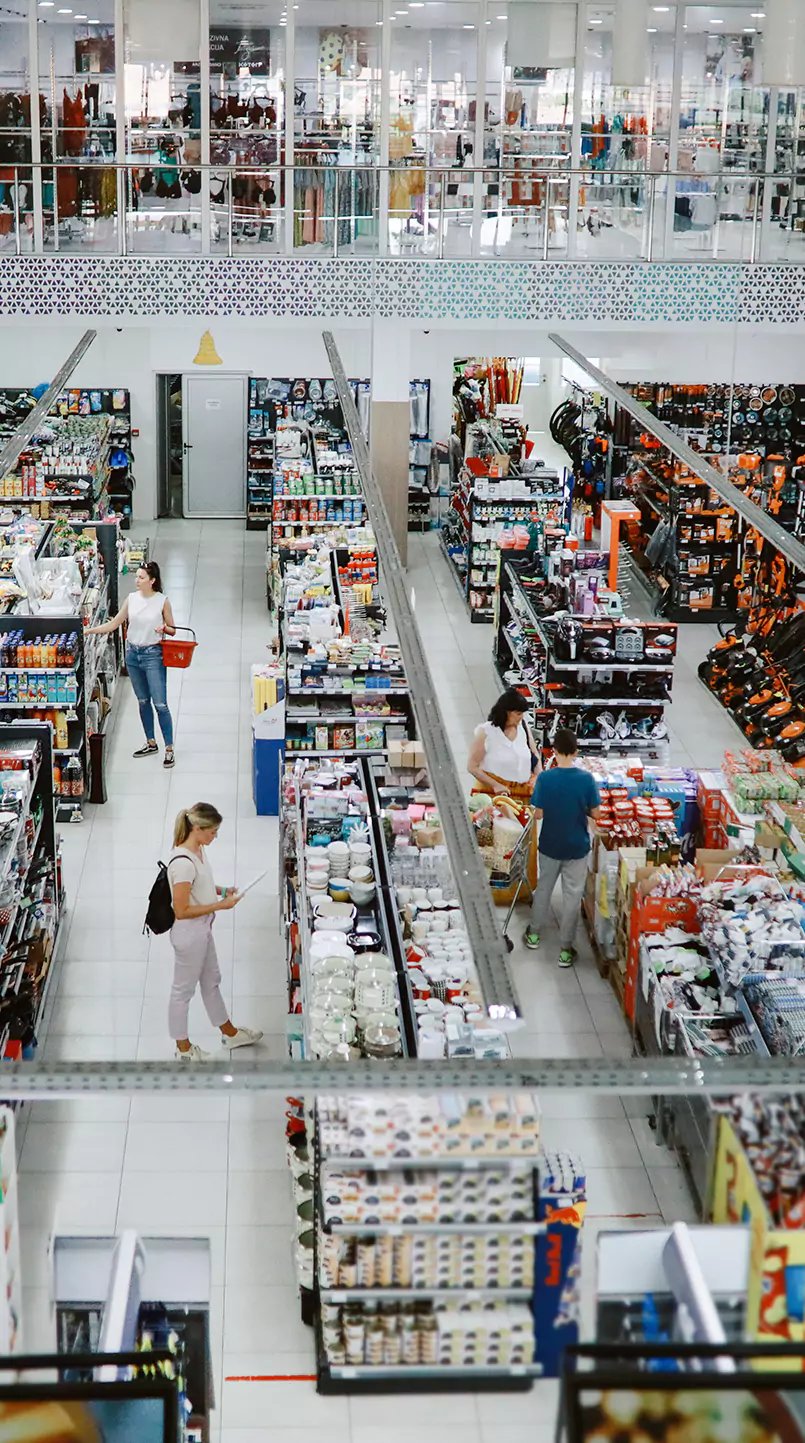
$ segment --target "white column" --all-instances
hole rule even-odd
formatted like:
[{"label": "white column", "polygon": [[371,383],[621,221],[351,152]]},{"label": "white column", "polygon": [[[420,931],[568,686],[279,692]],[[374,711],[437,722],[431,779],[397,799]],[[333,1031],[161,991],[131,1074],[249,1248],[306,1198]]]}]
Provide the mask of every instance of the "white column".
[{"label": "white column", "polygon": [[285,168],[284,172],[285,200],[284,209],[285,251],[286,255],[292,255],[294,250],[294,206],[295,190],[293,174],[294,154],[294,102],[295,80],[295,14],[293,2],[287,5],[287,22],[285,27],[285,75],[284,154]]},{"label": "white column", "polygon": [[[771,85],[769,91],[769,102],[768,125],[764,163],[764,177],[762,181],[758,177],[756,184],[763,184],[762,209],[760,213],[760,230],[756,240],[756,251],[754,259],[758,261],[772,254],[768,246],[771,217],[773,183],[770,177],[776,172],[776,153],[778,118],[779,89],[777,85]],[[800,134],[798,125],[794,135]],[[753,209],[757,214],[757,204]],[[794,203],[792,194],[790,204]]]},{"label": "white column", "polygon": [[[200,85],[200,108],[201,130],[200,151],[202,165],[210,165],[210,130],[211,118],[210,95],[210,46],[209,42],[210,20],[210,7],[209,0],[200,0],[200,65],[199,69]],[[203,170],[202,175],[200,217],[201,215],[201,253],[209,256],[211,248],[211,214],[209,173]]]},{"label": "white column", "polygon": [[390,186],[389,173],[390,101],[391,39],[391,0],[382,0],[381,11],[382,24],[380,54],[380,131],[379,158],[380,170],[378,194],[378,252],[382,257],[389,254],[389,204]]},{"label": "white column", "polygon": [[766,22],[764,27],[762,60],[764,84],[796,89],[805,82],[805,8],[800,0],[768,0],[764,7],[766,14]]},{"label": "white column", "polygon": [[567,254],[571,258],[577,254],[578,220],[580,188],[582,108],[588,7],[585,0],[579,0],[576,13],[576,30],[570,164],[572,173],[570,183],[568,210],[568,231]]},{"label": "white column", "polygon": [[[39,99],[39,62],[37,0],[29,0],[28,22],[31,105],[31,157],[35,167],[42,159]],[[40,255],[44,249],[43,236],[42,172],[38,169],[33,170],[33,199],[34,251]]]},{"label": "white column", "polygon": [[647,0],[615,0],[613,36],[612,84],[616,87],[626,88],[645,85],[648,52],[647,29]]},{"label": "white column", "polygon": [[488,0],[479,0],[478,34],[476,52],[476,112],[473,141],[473,163],[474,167],[471,242],[471,253],[474,257],[480,254],[480,240],[483,211],[483,176],[478,168],[483,164],[485,132],[485,112],[487,88],[486,79],[488,46],[487,37]]},{"label": "white column", "polygon": [[374,318],[372,324],[372,352],[370,430],[370,450],[372,465],[382,493],[403,564],[407,562],[407,537],[409,464],[409,433],[410,332],[397,321]]},{"label": "white column", "polygon": [[[674,224],[676,185],[674,174],[678,169],[680,111],[685,32],[684,24],[685,6],[680,3],[677,8],[675,30],[668,161],[669,176],[666,185],[666,192],[663,257],[669,259],[673,257]],[[660,193],[655,180],[655,197]]]},{"label": "white column", "polygon": [[[125,67],[125,25],[124,0],[115,0],[114,9],[115,77],[115,159],[119,167],[126,159]],[[118,252],[124,256],[128,249],[128,214],[127,205],[130,188],[127,182],[126,172],[118,168],[116,172],[116,198],[118,218]]]}]

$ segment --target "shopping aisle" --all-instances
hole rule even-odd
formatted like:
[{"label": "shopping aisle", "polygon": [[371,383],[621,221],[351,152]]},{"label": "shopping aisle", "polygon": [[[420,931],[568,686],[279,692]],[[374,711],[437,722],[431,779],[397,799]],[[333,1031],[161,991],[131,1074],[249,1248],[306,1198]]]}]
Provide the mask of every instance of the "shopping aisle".
[{"label": "shopping aisle", "polygon": [[[210,1236],[212,1252],[214,1371],[219,1410],[212,1443],[377,1443],[411,1443],[481,1443],[547,1443],[553,1436],[556,1386],[546,1382],[529,1394],[321,1398],[315,1393],[312,1336],[300,1321],[290,1250],[294,1223],[285,1165],[281,1098],[200,1101],[160,1096],[132,1100],[39,1104],[32,1110],[22,1154],[21,1203],[27,1346],[47,1350],[55,1339],[49,1316],[47,1246],[55,1218],[60,1232],[109,1233],[128,1225],[153,1234]],[[226,818],[211,858],[219,882],[247,878],[268,864],[269,876],[234,912],[219,915],[215,928],[226,993],[235,1020],[264,1028],[263,1056],[284,1053],[284,953],[278,935],[277,830],[273,820],[255,818],[251,801],[249,663],[262,655],[267,635],[262,534],[244,532],[240,524],[171,521],[154,528],[152,546],[178,621],[194,625],[201,644],[190,671],[170,674],[169,697],[177,724],[177,766],[171,774],[155,759],[134,760],[130,754],[140,742],[139,718],[127,682],[122,681],[109,761],[109,803],[65,836],[71,924],[45,1054],[46,1058],[170,1059],[165,1013],[171,973],[169,942],[141,937],[145,898],[180,806],[202,799],[214,802]],[[591,1239],[597,1226],[639,1226],[666,1216],[690,1216],[688,1197],[671,1155],[657,1148],[638,1103],[626,1110],[617,1099],[543,1097],[546,1142],[576,1151],[589,1167]],[[471,626],[430,538],[413,543],[411,577],[450,736],[462,774],[468,738],[498,689],[491,664],[491,629]],[[528,1026],[514,1041],[522,1055],[619,1056],[629,1052],[625,1029],[613,999],[585,955],[575,973],[561,975],[549,955],[517,952],[513,961]],[[207,1048],[220,1046],[197,1001],[193,1004],[191,1035]],[[302,1374],[302,1381],[238,1381]]]}]

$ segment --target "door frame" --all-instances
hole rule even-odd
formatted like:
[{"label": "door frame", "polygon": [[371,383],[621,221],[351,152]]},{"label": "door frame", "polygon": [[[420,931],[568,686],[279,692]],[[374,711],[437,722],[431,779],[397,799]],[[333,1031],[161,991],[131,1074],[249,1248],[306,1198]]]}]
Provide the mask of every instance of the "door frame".
[{"label": "door frame", "polygon": [[[249,370],[221,369],[215,368],[211,371],[198,369],[174,374],[181,374],[182,382],[182,430],[183,452],[182,501],[183,516],[188,519],[199,520],[244,520],[247,514],[247,447],[249,382],[253,372]],[[213,376],[218,377],[224,376],[241,378],[245,384],[245,401],[243,419],[244,457],[243,474],[243,487],[244,505],[242,511],[227,513],[208,513],[191,511],[188,506],[188,484],[190,467],[187,462],[188,452],[193,444],[189,436],[189,415],[190,409],[187,403],[188,392],[187,381],[192,378],[203,377],[208,378]]]}]

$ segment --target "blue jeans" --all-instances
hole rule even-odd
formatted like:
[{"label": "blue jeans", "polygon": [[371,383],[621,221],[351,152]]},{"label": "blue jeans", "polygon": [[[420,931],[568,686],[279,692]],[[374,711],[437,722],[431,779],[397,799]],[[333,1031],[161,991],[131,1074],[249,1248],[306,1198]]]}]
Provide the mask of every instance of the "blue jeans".
[{"label": "blue jeans", "polygon": [[173,744],[173,723],[167,703],[167,675],[160,644],[149,646],[137,646],[127,643],[125,652],[127,669],[138,701],[141,720],[147,741],[154,740],[154,720],[152,704],[156,711],[165,745],[170,748]]}]

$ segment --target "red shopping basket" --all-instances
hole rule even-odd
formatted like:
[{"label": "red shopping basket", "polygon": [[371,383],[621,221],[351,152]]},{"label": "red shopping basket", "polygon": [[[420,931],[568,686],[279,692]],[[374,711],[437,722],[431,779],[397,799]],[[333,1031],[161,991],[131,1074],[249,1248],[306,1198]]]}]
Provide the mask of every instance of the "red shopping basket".
[{"label": "red shopping basket", "polygon": [[189,632],[192,640],[185,641],[177,640],[176,637],[164,638],[161,644],[163,661],[166,667],[186,669],[190,666],[194,651],[197,645],[195,632],[191,628],[183,627],[178,627],[174,630]]}]

